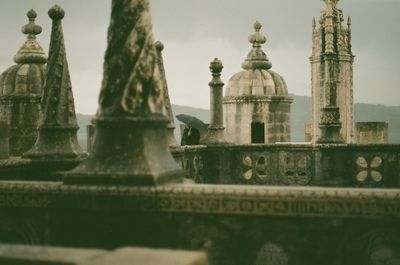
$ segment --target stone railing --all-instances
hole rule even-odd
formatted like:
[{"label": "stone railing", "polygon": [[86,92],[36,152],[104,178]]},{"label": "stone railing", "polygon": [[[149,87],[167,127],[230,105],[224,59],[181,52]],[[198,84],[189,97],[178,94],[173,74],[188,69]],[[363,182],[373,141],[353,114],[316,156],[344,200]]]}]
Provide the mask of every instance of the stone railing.
[{"label": "stone railing", "polygon": [[393,188],[400,187],[400,145],[315,145],[275,144],[273,145],[249,145],[235,146],[231,145],[186,147],[173,150],[174,157],[181,162],[187,177],[199,183],[238,184],[308,186],[368,187],[380,187]]},{"label": "stone railing", "polygon": [[113,264],[123,265],[208,265],[206,255],[200,252],[168,250],[159,250],[143,248],[128,248],[130,247],[120,248],[112,251],[89,249],[83,249],[39,246],[13,245],[0,244],[0,265],[23,264],[27,264],[44,265],[48,264],[57,265],[115,265]]}]

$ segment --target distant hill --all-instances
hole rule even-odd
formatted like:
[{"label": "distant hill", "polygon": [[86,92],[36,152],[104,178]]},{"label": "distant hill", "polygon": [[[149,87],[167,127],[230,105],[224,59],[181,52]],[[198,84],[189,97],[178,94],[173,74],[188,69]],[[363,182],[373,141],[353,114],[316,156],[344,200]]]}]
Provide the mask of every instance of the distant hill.
[{"label": "distant hill", "polygon": [[[357,103],[355,105],[355,121],[385,121],[389,123],[389,143],[400,143],[400,106],[388,106],[371,104]],[[310,97],[304,96],[294,96],[294,101],[291,110],[291,141],[300,142],[304,141],[304,124],[311,120],[311,101]],[[209,111],[210,110],[177,105],[172,105],[174,116],[180,114],[187,114],[195,116],[207,123],[210,122]],[[83,148],[86,148],[86,125],[90,124],[92,117],[91,115],[76,114],[80,128],[81,128],[78,133],[78,138],[79,142]],[[175,117],[175,126],[176,124],[175,136],[178,140],[180,138],[179,123]]]}]

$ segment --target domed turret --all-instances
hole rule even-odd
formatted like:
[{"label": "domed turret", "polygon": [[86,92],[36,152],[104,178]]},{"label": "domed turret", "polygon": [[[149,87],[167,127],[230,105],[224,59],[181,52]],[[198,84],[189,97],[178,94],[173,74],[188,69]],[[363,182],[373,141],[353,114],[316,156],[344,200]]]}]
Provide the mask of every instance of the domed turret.
[{"label": "domed turret", "polygon": [[290,105],[293,100],[288,94],[287,86],[285,81],[282,76],[271,70],[272,64],[268,59],[261,47],[268,39],[260,32],[262,25],[257,21],[254,25],[255,33],[249,36],[249,41],[253,47],[242,64],[243,71],[237,73],[231,77],[226,87],[224,102],[224,111],[227,134],[230,141],[243,144],[256,143],[270,143],[286,141],[290,141]]},{"label": "domed turret", "polygon": [[40,34],[42,30],[40,26],[35,24],[36,12],[32,9],[26,14],[30,22],[22,28],[22,32],[27,35],[27,39],[16,54],[14,60],[17,64],[10,67],[3,72],[0,76],[0,120],[6,121],[10,126],[11,131],[10,136],[10,155],[18,156],[32,147],[36,140],[38,127],[41,114],[41,108],[40,103],[43,92],[43,88],[45,73],[45,64],[47,61],[47,56],[39,44],[36,39],[36,35]]},{"label": "domed turret", "polygon": [[272,64],[268,59],[261,47],[261,45],[265,43],[267,39],[260,31],[262,25],[257,21],[254,25],[255,33],[249,36],[249,41],[254,46],[241,66],[244,70],[232,76],[226,88],[226,96],[271,96],[278,95],[283,96],[288,95],[287,86],[284,79],[277,73],[271,71]]}]

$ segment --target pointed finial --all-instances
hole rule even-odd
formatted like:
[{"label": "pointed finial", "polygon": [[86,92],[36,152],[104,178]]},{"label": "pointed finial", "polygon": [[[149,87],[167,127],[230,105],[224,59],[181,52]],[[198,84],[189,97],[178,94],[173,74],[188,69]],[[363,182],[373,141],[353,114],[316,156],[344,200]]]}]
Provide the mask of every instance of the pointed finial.
[{"label": "pointed finial", "polygon": [[29,20],[28,24],[22,27],[22,33],[28,35],[28,39],[36,39],[36,35],[40,34],[42,31],[42,30],[41,26],[35,24],[35,20],[37,16],[37,13],[32,9],[31,9],[27,12],[27,16]]},{"label": "pointed finial", "polygon": [[263,34],[260,33],[260,30],[262,27],[261,23],[258,21],[257,20],[254,24],[255,33],[249,36],[249,42],[253,44],[253,47],[260,47],[262,46],[260,45],[265,43],[267,39],[266,38]]},{"label": "pointed finial", "polygon": [[46,76],[44,88],[43,103],[43,116],[42,123],[39,129],[39,134],[38,139],[31,150],[23,155],[34,160],[40,160],[55,161],[69,167],[75,167],[81,160],[85,154],[81,149],[77,140],[77,132],[79,128],[76,117],[72,87],[68,68],[61,20],[65,14],[63,9],[55,4],[48,12],[49,16],[53,21],[51,32],[49,56],[46,72]]},{"label": "pointed finial", "polygon": [[[112,0],[111,5],[111,21],[108,30],[108,44],[104,59],[103,80],[99,100],[99,107],[95,118],[96,124],[94,142],[91,154],[82,164],[65,176],[64,181],[68,183],[126,185],[157,185],[172,182],[182,182],[184,174],[172,156],[167,141],[167,125],[168,121],[165,115],[165,85],[160,67],[161,63],[153,36],[149,0]],[[163,46],[158,44],[158,50]]]},{"label": "pointed finial", "polygon": [[36,64],[45,64],[47,61],[47,55],[39,44],[36,39],[36,35],[39,35],[42,31],[42,27],[35,24],[35,20],[38,14],[31,8],[26,14],[29,20],[28,24],[24,25],[21,30],[23,34],[27,34],[27,39],[14,57],[14,62],[21,64],[27,63],[28,64],[38,63]]},{"label": "pointed finial", "polygon": [[316,21],[315,17],[313,17],[312,24],[312,28],[315,29],[316,27]]},{"label": "pointed finial", "polygon": [[168,119],[168,121],[169,121],[167,126],[168,132],[167,138],[169,146],[177,146],[177,143],[174,134],[175,126],[171,103],[170,101],[168,85],[165,70],[162,52],[164,49],[164,44],[160,41],[156,41],[155,43],[155,47],[157,51],[157,62],[159,70],[160,70],[161,78],[163,82],[163,86],[164,100],[165,102],[163,110],[164,114]]},{"label": "pointed finial", "polygon": [[210,67],[209,67],[213,76],[216,77],[220,76],[223,68],[223,65],[221,61],[217,58],[216,58],[210,63]]},{"label": "pointed finial", "polygon": [[349,15],[348,17],[347,24],[349,28],[352,24],[351,18]]}]

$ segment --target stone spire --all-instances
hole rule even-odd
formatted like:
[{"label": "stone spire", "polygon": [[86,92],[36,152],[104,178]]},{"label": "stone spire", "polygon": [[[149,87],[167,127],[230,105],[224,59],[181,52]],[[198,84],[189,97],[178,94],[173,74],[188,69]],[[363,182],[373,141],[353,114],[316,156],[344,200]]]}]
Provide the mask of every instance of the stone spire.
[{"label": "stone spire", "polygon": [[242,64],[242,68],[246,70],[250,70],[261,69],[267,70],[271,68],[272,66],[271,62],[268,59],[266,55],[262,49],[261,48],[262,44],[266,43],[267,39],[260,31],[262,27],[261,23],[257,21],[256,21],[254,25],[254,27],[255,33],[249,36],[248,41],[252,44],[253,48],[250,52],[245,60]]},{"label": "stone spire", "polygon": [[14,61],[19,64],[31,64],[35,63],[40,64],[45,64],[47,61],[47,57],[43,49],[37,41],[35,36],[39,34],[43,31],[42,30],[41,26],[35,24],[35,20],[38,14],[32,9],[27,12],[27,16],[29,20],[28,24],[22,27],[22,33],[27,35],[27,39],[14,57]]},{"label": "stone spire", "polygon": [[313,104],[312,117],[312,143],[352,143],[354,139],[353,100],[353,93],[352,66],[354,58],[351,49],[351,32],[349,28],[345,28],[342,24],[344,20],[342,11],[336,7],[339,0],[324,0],[326,7],[321,13],[320,19],[319,23],[320,27],[313,26],[313,43],[312,56],[309,58],[312,66],[312,100]]},{"label": "stone spire", "polygon": [[52,20],[52,28],[49,52],[49,57],[46,72],[43,101],[44,114],[41,125],[39,129],[39,137],[32,149],[23,156],[38,161],[50,161],[65,162],[70,167],[79,162],[84,154],[79,145],[77,139],[77,130],[79,129],[76,118],[71,83],[66,56],[62,26],[61,21],[65,14],[63,9],[55,4],[48,12],[49,16]]},{"label": "stone spire", "polygon": [[169,146],[176,146],[178,145],[175,138],[174,133],[175,128],[173,112],[172,113],[172,108],[169,95],[168,83],[167,82],[163,59],[162,52],[164,48],[163,42],[157,41],[155,45],[157,52],[157,61],[161,76],[163,84],[164,102],[165,102],[164,107],[164,114],[168,119],[167,130],[168,128],[168,142]]},{"label": "stone spire", "polygon": [[183,178],[183,172],[173,158],[168,148],[167,135],[167,128],[168,121],[164,114],[165,104],[164,85],[160,70],[157,63],[157,53],[152,31],[151,18],[148,0],[112,0],[112,6],[111,21],[108,32],[108,46],[105,56],[103,81],[99,99],[99,106],[96,118],[95,137],[92,151],[88,159],[77,168],[65,175],[64,182],[69,183],[96,183],[111,184],[152,185],[170,182],[180,182]]}]

